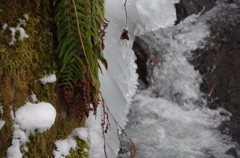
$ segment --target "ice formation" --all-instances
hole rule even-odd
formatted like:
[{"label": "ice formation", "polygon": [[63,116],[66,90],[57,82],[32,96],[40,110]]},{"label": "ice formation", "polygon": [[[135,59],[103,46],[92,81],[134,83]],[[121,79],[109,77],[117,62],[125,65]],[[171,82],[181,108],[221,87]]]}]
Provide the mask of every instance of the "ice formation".
[{"label": "ice formation", "polygon": [[[161,0],[163,1],[151,0],[146,1],[140,0],[128,0],[127,5],[128,27],[131,38],[129,46],[124,48],[122,46],[119,42],[125,23],[124,0],[106,0],[105,7],[105,16],[110,22],[106,31],[104,55],[108,62],[109,68],[108,70],[103,70],[103,74],[98,74],[101,82],[101,90],[104,98],[111,112],[119,124],[123,127],[126,125],[128,112],[132,97],[136,93],[137,85],[137,79],[135,59],[134,53],[131,48],[135,35],[143,34],[145,32],[154,30],[160,27],[166,27],[174,24],[176,17],[175,9],[173,4],[179,1],[174,0]],[[91,113],[87,121],[87,125],[89,129],[89,136],[91,144],[90,154],[92,158],[105,158],[103,150],[104,142],[102,135],[101,120],[101,104],[98,108],[98,113],[96,117]],[[117,156],[119,149],[119,140],[117,135],[117,131],[115,123],[111,117],[110,118],[111,128],[106,135],[106,145],[108,157],[112,158]],[[123,59],[122,54],[123,48],[126,55],[125,59]],[[157,14],[165,18],[163,19],[157,16]]]}]

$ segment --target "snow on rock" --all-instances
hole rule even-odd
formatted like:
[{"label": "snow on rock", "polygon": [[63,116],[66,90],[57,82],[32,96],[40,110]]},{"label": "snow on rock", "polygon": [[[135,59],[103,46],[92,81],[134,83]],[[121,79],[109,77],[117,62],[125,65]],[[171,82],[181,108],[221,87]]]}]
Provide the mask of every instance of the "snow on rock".
[{"label": "snow on rock", "polygon": [[0,130],[1,130],[5,123],[5,121],[1,119],[0,120]]},{"label": "snow on rock", "polygon": [[55,158],[58,154],[59,156],[59,153],[64,156],[66,156],[70,155],[69,151],[72,149],[76,148],[77,142],[76,144],[76,140],[72,138],[70,138],[63,140],[59,140],[55,142],[56,148],[57,146],[57,151],[54,151],[55,155]]},{"label": "snow on rock", "polygon": [[37,97],[36,96],[32,91],[32,95],[31,93],[30,97],[33,103],[37,102]]},{"label": "snow on rock", "polygon": [[19,30],[20,35],[18,39],[18,41],[23,40],[25,38],[29,38],[29,35],[27,35],[24,29],[25,28],[23,28],[18,25],[17,27],[10,27],[9,30],[11,31],[11,35],[12,39],[9,43],[9,45],[13,45],[16,41],[15,35],[17,30],[18,32]]},{"label": "snow on rock", "polygon": [[29,138],[30,133],[34,133],[36,129],[40,133],[41,133],[47,130],[52,126],[55,121],[56,115],[56,111],[55,109],[50,103],[42,102],[36,104],[29,102],[27,102],[24,106],[20,107],[15,113],[15,118],[12,111],[11,112],[12,117],[14,121],[13,130],[13,134],[12,145],[8,148],[7,153],[7,157],[10,158],[22,158],[22,154],[20,150],[20,146],[23,146],[23,150],[27,153],[28,149],[25,145],[28,141],[29,143]]},{"label": "snow on rock", "polygon": [[16,31],[15,28],[11,27],[9,29],[11,32],[11,42],[9,42],[9,45],[13,45],[16,41],[15,35]]},{"label": "snow on rock", "polygon": [[[56,147],[57,149],[53,151],[54,158],[62,158],[62,157],[70,155],[70,151],[71,149],[75,149],[77,147],[77,143],[75,139],[77,137],[83,140],[88,141],[89,139],[88,129],[83,127],[79,128],[77,128],[73,130],[72,134],[68,136],[68,138],[64,140],[59,140],[55,142]],[[85,152],[88,152],[86,149]]]},{"label": "snow on rock", "polygon": [[23,145],[29,141],[28,136],[28,134],[23,131],[18,124],[14,124],[13,129],[14,127],[13,135],[13,139],[16,139],[20,140],[20,144]]},{"label": "snow on rock", "polygon": [[152,31],[162,27],[164,27],[172,25],[175,23],[176,14],[175,10],[175,6],[173,4],[178,2],[179,1],[163,0],[147,0],[149,1],[143,0],[137,0],[136,3],[136,7],[139,18],[139,24],[137,25],[140,25],[145,28],[146,31]]},{"label": "snow on rock", "polygon": [[73,130],[72,134],[74,135],[72,136],[77,136],[81,139],[85,141],[89,140],[88,136],[89,138],[88,129],[86,128],[80,127],[82,128],[77,128]]},{"label": "snow on rock", "polygon": [[29,19],[29,15],[27,14],[25,14],[23,15],[27,22]]},{"label": "snow on rock", "polygon": [[[134,39],[134,35],[139,35],[148,31],[152,31],[162,27],[166,27],[174,24],[176,17],[174,3],[176,3],[180,0],[128,0],[127,2],[128,30],[131,37],[128,46],[123,43],[127,41],[120,41],[122,31],[126,24],[125,21],[125,13],[124,4],[125,0],[106,0],[105,5],[105,17],[110,21],[106,30],[104,55],[108,63],[108,70],[103,70],[103,74],[99,74],[99,78],[101,83],[101,92],[111,112],[121,127],[125,127],[127,120],[127,116],[132,98],[136,91],[137,87],[137,80],[138,76],[136,72],[137,67],[135,63],[135,55],[131,48]],[[101,158],[105,157],[103,148],[104,146],[104,140],[102,134],[101,121],[102,107],[100,104],[98,107],[97,117],[91,113],[87,121],[87,125],[89,129],[89,136],[91,144],[90,154],[91,158]],[[110,120],[111,128],[106,135],[106,148],[108,156],[112,158],[116,157],[119,150],[120,143],[118,139],[116,125],[111,116],[109,116]],[[122,54],[127,56],[123,59]]]},{"label": "snow on rock", "polygon": [[4,23],[6,24],[2,25],[2,30],[6,30],[6,29],[8,25],[9,24]]},{"label": "snow on rock", "polygon": [[24,29],[21,27],[19,26],[15,28],[15,30],[20,32],[20,37],[19,35],[18,41],[23,40],[25,38],[29,38],[29,35],[26,34]]},{"label": "snow on rock", "polygon": [[12,146],[8,148],[7,153],[7,157],[10,158],[22,158],[22,154],[20,150],[20,140],[16,139],[13,139],[12,144]]},{"label": "snow on rock", "polygon": [[38,80],[40,80],[42,84],[51,83],[55,82],[57,79],[55,74],[50,74],[48,75],[44,75],[46,76],[40,79]]},{"label": "snow on rock", "polygon": [[[29,35],[27,35],[23,27],[21,27],[22,24],[25,28],[26,24],[26,21],[28,21],[29,17],[27,14],[25,14],[23,15],[26,20],[22,19],[19,19],[19,24],[18,22],[16,27],[9,27],[9,29],[11,33],[11,41],[9,43],[10,46],[14,44],[17,41],[15,36],[17,31],[18,32],[19,32],[18,42],[19,41],[20,41],[24,39],[25,38],[29,38]],[[8,25],[9,24],[4,23],[6,24],[2,25],[2,29],[5,30],[7,29]]]},{"label": "snow on rock", "polygon": [[[5,123],[5,121],[1,119],[0,120],[0,130],[1,130]],[[3,110],[1,105],[0,108],[0,113],[3,113]]]},{"label": "snow on rock", "polygon": [[24,106],[19,108],[16,112],[15,122],[20,125],[20,128],[27,131],[34,132],[36,129],[41,133],[45,131],[51,127],[54,124],[56,115],[56,111],[55,109],[50,103],[42,102],[36,104],[30,103],[32,102],[27,102]]}]

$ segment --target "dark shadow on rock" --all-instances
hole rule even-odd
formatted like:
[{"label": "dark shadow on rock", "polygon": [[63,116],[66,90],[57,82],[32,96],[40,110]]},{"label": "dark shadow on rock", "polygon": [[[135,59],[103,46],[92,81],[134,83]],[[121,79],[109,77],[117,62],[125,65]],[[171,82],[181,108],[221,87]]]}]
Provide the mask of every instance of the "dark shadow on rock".
[{"label": "dark shadow on rock", "polygon": [[149,86],[149,82],[147,78],[148,74],[147,69],[147,60],[148,60],[150,55],[147,52],[140,44],[139,45],[136,39],[133,44],[133,48],[132,48],[135,53],[136,57],[137,58],[135,62],[136,62],[138,69],[137,67],[137,72],[139,76],[138,81],[139,79],[139,87],[140,89],[144,89],[148,87]]},{"label": "dark shadow on rock", "polygon": [[183,20],[187,17],[193,14],[198,14],[198,13],[203,11],[203,13],[213,8],[216,0],[180,0],[180,2],[176,4],[175,5],[177,16],[177,22],[176,20],[175,24],[181,23],[179,22]]}]

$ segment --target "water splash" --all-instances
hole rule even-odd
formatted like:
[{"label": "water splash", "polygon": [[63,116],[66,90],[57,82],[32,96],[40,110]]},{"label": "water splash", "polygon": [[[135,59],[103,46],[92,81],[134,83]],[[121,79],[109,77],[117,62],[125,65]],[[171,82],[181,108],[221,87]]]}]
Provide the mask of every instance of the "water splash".
[{"label": "water splash", "polygon": [[[192,58],[191,51],[204,46],[206,41],[203,40],[211,33],[206,22],[215,18],[217,14],[222,14],[223,10],[230,10],[229,6],[219,5],[203,16],[195,15],[188,18],[177,26],[158,30],[139,37],[137,40],[140,41],[151,54],[150,60],[148,64],[149,68],[149,78],[151,85],[148,89],[139,91],[135,96],[128,116],[129,120],[124,131],[131,137],[137,148],[137,158],[214,158],[230,158],[233,156],[225,154],[227,150],[236,146],[231,142],[231,138],[226,135],[222,135],[216,128],[220,125],[222,121],[229,120],[231,116],[229,112],[223,109],[210,110],[206,105],[206,100],[205,96],[199,89],[202,81],[201,76],[198,71],[195,71],[193,67],[188,61]],[[118,158],[125,158],[129,157],[124,138],[122,138],[123,144],[123,149]],[[152,62],[157,58],[159,62]]]}]

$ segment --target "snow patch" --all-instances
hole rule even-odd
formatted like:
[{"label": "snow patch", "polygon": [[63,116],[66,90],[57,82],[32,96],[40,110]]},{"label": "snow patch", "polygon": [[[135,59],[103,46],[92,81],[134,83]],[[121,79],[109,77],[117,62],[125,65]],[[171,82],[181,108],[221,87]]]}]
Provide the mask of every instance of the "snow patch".
[{"label": "snow patch", "polygon": [[16,41],[15,35],[16,31],[13,27],[10,27],[9,29],[11,32],[11,39],[12,39],[10,43],[9,41],[9,44],[10,46],[14,44]]},{"label": "snow patch", "polygon": [[41,133],[45,131],[51,127],[54,124],[56,115],[56,111],[55,109],[50,103],[42,102],[36,104],[30,103],[32,102],[27,102],[24,106],[20,108],[16,111],[16,115],[15,122],[20,125],[21,129],[32,132],[34,132],[36,129]]},{"label": "snow patch", "polygon": [[[5,121],[1,119],[0,120],[0,131],[5,124]],[[2,115],[3,111],[2,106],[1,106],[0,107],[0,112]],[[1,105],[1,103],[0,104]]]},{"label": "snow patch", "polygon": [[157,0],[147,0],[149,1],[143,0],[137,0],[136,3],[136,7],[139,18],[139,19],[141,26],[145,28],[145,31],[152,31],[162,27],[166,27],[172,25],[174,25],[176,16],[175,7],[173,4],[177,2],[176,1],[162,0],[161,1]]},{"label": "snow patch", "polygon": [[8,25],[9,24],[4,23],[6,24],[2,25],[2,30],[6,30]]},{"label": "snow patch", "polygon": [[56,115],[56,111],[55,109],[50,103],[42,102],[35,104],[28,102],[23,106],[21,107],[16,111],[14,118],[13,111],[11,111],[11,115],[14,121],[13,130],[13,136],[12,145],[8,148],[7,153],[8,158],[22,158],[22,154],[20,150],[20,146],[23,146],[23,150],[27,153],[28,149],[25,145],[28,141],[29,143],[29,138],[30,133],[34,133],[36,130],[40,133],[41,133],[47,130],[52,126],[55,121]]},{"label": "snow patch", "polygon": [[[29,38],[29,35],[27,35],[23,27],[21,27],[21,25],[26,26],[26,20],[27,22],[29,18],[27,14],[25,14],[23,15],[25,19],[18,19],[19,23],[18,22],[16,27],[9,27],[9,29],[11,33],[11,41],[9,43],[10,47],[12,44],[13,46],[16,41],[17,41],[15,36],[17,31],[18,32],[19,32],[18,42],[19,41],[20,41],[24,39],[25,38]],[[6,30],[8,26],[9,25],[5,23],[2,27],[3,30]]]},{"label": "snow patch", "polygon": [[[57,149],[53,151],[54,158],[60,158],[65,157],[69,155],[70,155],[70,151],[71,149],[75,149],[77,147],[77,143],[75,138],[78,137],[83,140],[86,141],[90,140],[89,139],[88,133],[88,129],[83,127],[79,128],[77,128],[73,130],[72,134],[66,139],[64,140],[59,140],[55,142],[56,147]],[[88,152],[88,150],[86,149],[84,149],[84,152]]]},{"label": "snow patch", "polygon": [[22,27],[21,28],[19,24],[17,27],[9,27],[10,32],[11,30],[11,35],[12,39],[9,43],[10,46],[14,44],[16,41],[15,34],[16,36],[16,31],[19,31],[20,35],[18,39],[18,41],[23,40],[25,38],[29,38],[29,34],[28,36],[25,31]]},{"label": "snow patch", "polygon": [[33,103],[37,102],[37,97],[36,96],[32,91],[32,95],[31,93],[30,97]]},{"label": "snow patch", "polygon": [[55,142],[56,148],[57,146],[57,151],[54,152],[57,153],[61,153],[61,155],[66,156],[70,155],[69,151],[72,149],[76,148],[77,142],[76,144],[76,140],[72,138],[69,138],[65,140],[59,140]]},{"label": "snow patch", "polygon": [[23,145],[29,141],[28,136],[28,134],[23,131],[18,124],[15,123],[13,126],[14,129],[13,134],[13,138],[16,139],[20,140],[20,144]]},{"label": "snow patch", "polygon": [[27,22],[29,19],[29,18],[28,14],[25,14],[23,15]]},{"label": "snow patch", "polygon": [[74,137],[75,136],[76,137],[77,136],[81,139],[85,141],[89,140],[88,136],[89,138],[88,129],[86,128],[77,128],[75,129],[74,129],[72,133]]},{"label": "snow patch", "polygon": [[8,148],[7,153],[7,157],[10,158],[22,158],[22,154],[20,150],[20,146],[19,148],[20,144],[20,140],[16,139],[13,139],[12,142],[12,146]]},{"label": "snow patch", "polygon": [[26,34],[24,29],[23,28],[19,26],[20,27],[16,27],[15,30],[20,32],[20,37],[19,35],[18,41],[20,41],[24,39],[25,38],[29,38],[29,35]]},{"label": "snow patch", "polygon": [[48,75],[44,75],[46,76],[40,79],[38,80],[40,80],[42,84],[51,83],[55,82],[57,79],[55,74],[50,74]]},{"label": "snow patch", "polygon": [[0,131],[5,124],[5,121],[1,119],[0,120]]}]

